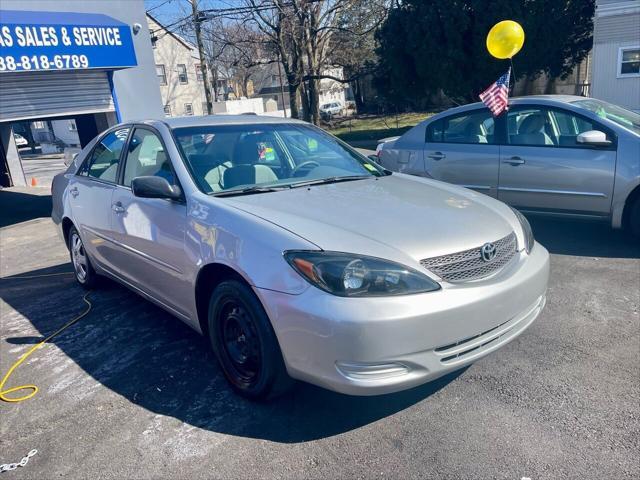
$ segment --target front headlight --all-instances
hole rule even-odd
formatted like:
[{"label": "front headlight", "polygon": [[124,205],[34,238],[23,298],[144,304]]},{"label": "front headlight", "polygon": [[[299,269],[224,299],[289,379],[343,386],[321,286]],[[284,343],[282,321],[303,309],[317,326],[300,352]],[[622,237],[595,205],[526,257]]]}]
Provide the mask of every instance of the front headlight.
[{"label": "front headlight", "polygon": [[535,243],[535,240],[533,234],[532,229],[529,222],[524,215],[514,208],[512,210],[518,219],[521,225],[523,231],[523,235],[525,240],[525,244],[524,247],[528,255],[530,253]]},{"label": "front headlight", "polygon": [[313,285],[327,292],[337,296],[360,297],[406,295],[433,291],[439,289],[440,285],[425,275],[413,269],[397,263],[373,257],[337,252],[313,251],[289,251],[284,253],[284,257],[291,266],[308,281]]}]

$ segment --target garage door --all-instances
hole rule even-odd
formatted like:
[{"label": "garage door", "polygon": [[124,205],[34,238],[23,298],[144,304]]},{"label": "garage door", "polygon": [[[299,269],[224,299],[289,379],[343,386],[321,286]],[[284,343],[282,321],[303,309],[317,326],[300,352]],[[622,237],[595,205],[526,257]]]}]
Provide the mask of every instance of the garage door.
[{"label": "garage door", "polygon": [[107,72],[99,70],[88,70],[84,71],[54,71],[9,73],[3,72],[0,76],[0,122],[66,115],[70,115],[114,111],[114,106]]}]

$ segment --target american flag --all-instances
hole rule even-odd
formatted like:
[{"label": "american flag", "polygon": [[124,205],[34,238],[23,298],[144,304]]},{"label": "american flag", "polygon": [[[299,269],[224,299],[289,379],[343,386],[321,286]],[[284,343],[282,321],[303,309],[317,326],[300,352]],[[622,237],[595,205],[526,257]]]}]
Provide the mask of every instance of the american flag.
[{"label": "american flag", "polygon": [[504,110],[508,110],[508,97],[509,87],[511,68],[509,68],[507,72],[482,93],[479,96],[483,103],[490,109],[494,116],[500,115]]}]

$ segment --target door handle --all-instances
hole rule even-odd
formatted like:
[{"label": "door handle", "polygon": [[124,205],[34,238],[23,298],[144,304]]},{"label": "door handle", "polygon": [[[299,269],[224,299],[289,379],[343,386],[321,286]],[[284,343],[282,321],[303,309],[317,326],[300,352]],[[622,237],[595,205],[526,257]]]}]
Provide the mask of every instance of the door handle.
[{"label": "door handle", "polygon": [[437,151],[438,152],[432,152],[434,153],[428,155],[428,157],[436,161],[439,161],[447,157],[446,156],[446,155],[441,152]]},{"label": "door handle", "polygon": [[125,208],[123,207],[121,202],[117,202],[113,204],[112,205],[112,210],[116,213],[120,214],[125,212]]},{"label": "door handle", "polygon": [[504,160],[503,163],[512,165],[513,166],[518,166],[526,163],[525,160],[517,156],[514,156],[507,160]]},{"label": "door handle", "polygon": [[79,192],[77,187],[73,187],[69,192],[74,198],[78,196]]}]

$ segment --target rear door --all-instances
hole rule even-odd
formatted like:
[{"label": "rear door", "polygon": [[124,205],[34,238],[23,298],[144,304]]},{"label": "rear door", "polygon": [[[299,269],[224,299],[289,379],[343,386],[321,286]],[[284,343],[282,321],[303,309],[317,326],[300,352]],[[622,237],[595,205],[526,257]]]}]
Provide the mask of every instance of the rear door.
[{"label": "rear door", "polygon": [[193,297],[193,288],[184,277],[186,258],[184,246],[187,208],[185,202],[162,199],[140,198],[133,195],[130,184],[134,178],[141,176],[159,176],[168,180],[170,184],[178,184],[177,178],[159,133],[147,127],[135,127],[123,158],[124,165],[120,184],[115,188],[112,199],[112,224],[119,247],[115,262],[122,277],[128,282],[184,316],[188,315],[188,309]]},{"label": "rear door", "polygon": [[[511,108],[507,116],[507,144],[501,148],[499,199],[513,206],[534,211],[579,215],[606,216],[610,215],[616,160],[616,136],[607,128],[588,118],[564,109],[541,106],[523,106]],[[578,134],[590,130],[604,131],[612,142],[610,147],[597,147],[581,145],[576,142]]]},{"label": "rear door", "polygon": [[491,196],[497,197],[500,150],[497,138],[496,120],[488,109],[484,108],[456,114],[439,119],[427,125],[424,154],[425,170],[428,175],[439,180],[473,189]]},{"label": "rear door", "polygon": [[111,201],[117,178],[121,155],[130,130],[128,126],[108,133],[98,142],[81,167],[76,175],[71,178],[67,187],[74,224],[79,230],[84,245],[92,260],[105,269],[117,273],[113,258],[115,246],[111,222]]}]

